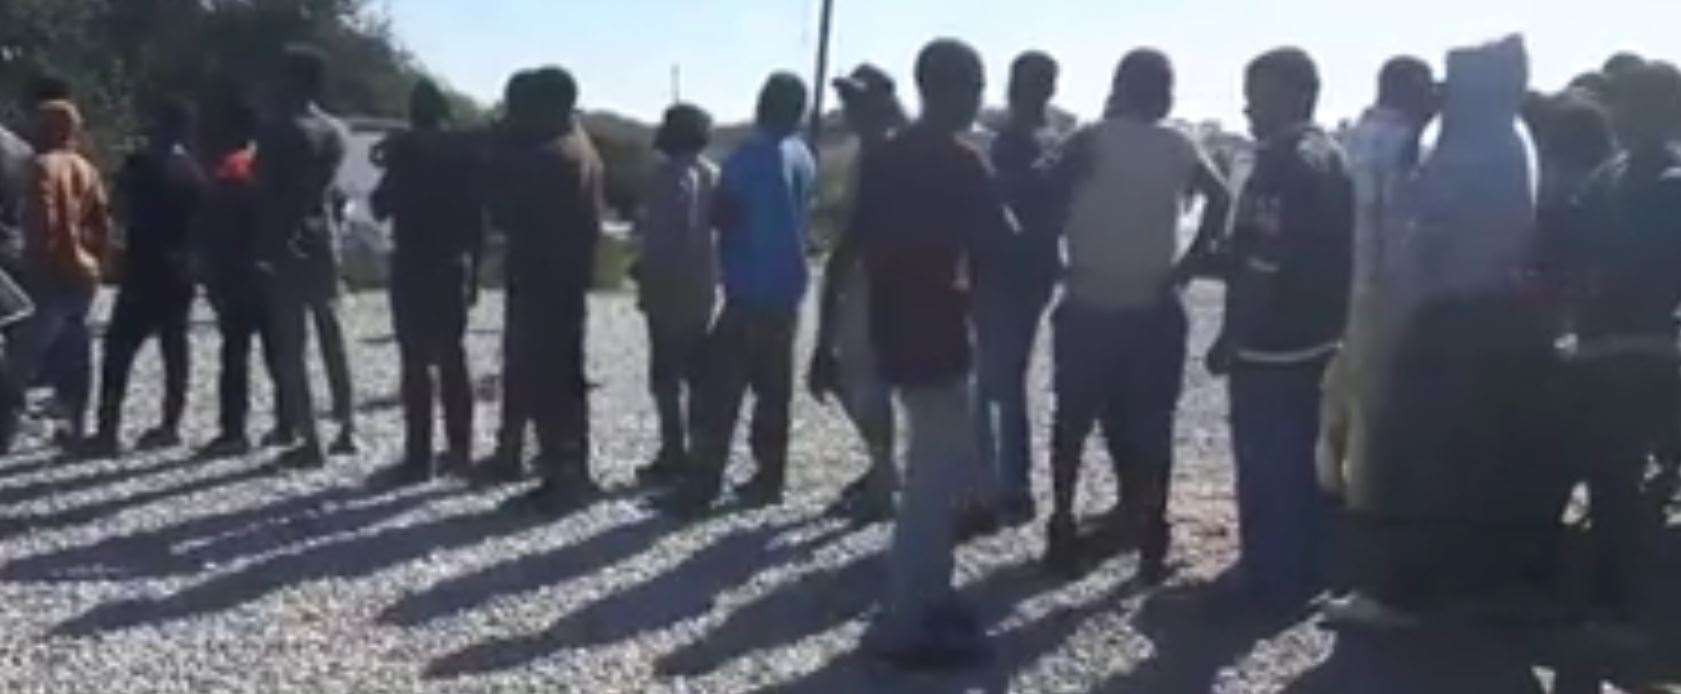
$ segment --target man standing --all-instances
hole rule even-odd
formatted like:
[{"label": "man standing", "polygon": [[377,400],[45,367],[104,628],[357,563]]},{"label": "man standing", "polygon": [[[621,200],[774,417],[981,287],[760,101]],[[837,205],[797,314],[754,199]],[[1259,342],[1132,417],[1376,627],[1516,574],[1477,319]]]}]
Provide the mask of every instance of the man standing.
[{"label": "man standing", "polygon": [[[74,446],[84,439],[86,410],[91,384],[91,339],[87,324],[88,312],[106,267],[110,245],[110,219],[108,199],[98,170],[78,151],[83,132],[80,111],[68,100],[47,100],[37,108],[38,150],[31,166],[24,206],[25,250],[25,281],[35,304],[35,314],[24,326],[11,377],[17,388],[26,388],[50,359],[53,365],[53,383],[65,421],[59,439]],[[23,404],[21,392],[7,403],[7,428],[13,428]]]},{"label": "man standing", "polygon": [[[265,278],[257,271],[257,234],[259,227],[255,173],[257,113],[237,91],[230,91],[211,118],[206,140],[211,151],[209,185],[195,240],[200,278],[216,314],[221,341],[218,383],[220,434],[201,451],[209,458],[243,454],[252,448],[246,425],[250,408],[250,357],[254,338],[262,337],[264,362],[272,382],[281,383],[275,344],[271,333]],[[290,409],[282,402],[275,407],[276,422],[282,422]],[[275,387],[276,397],[286,394],[283,389]]]},{"label": "man standing", "polygon": [[1616,130],[1625,151],[1590,179],[1578,202],[1579,223],[1571,228],[1584,236],[1570,245],[1580,250],[1581,266],[1575,274],[1584,279],[1586,292],[1570,310],[1579,340],[1574,367],[1582,395],[1570,414],[1572,421],[1587,422],[1579,449],[1571,451],[1589,482],[1594,545],[1597,557],[1594,603],[1611,622],[1629,623],[1638,616],[1641,520],[1640,487],[1648,456],[1673,424],[1668,405],[1677,386],[1674,368],[1676,336],[1675,311],[1681,304],[1681,282],[1674,270],[1681,261],[1681,153],[1674,142],[1681,117],[1681,71],[1664,61],[1629,68],[1620,78],[1613,111]]},{"label": "man standing", "polygon": [[1055,314],[1056,413],[1052,446],[1054,509],[1047,531],[1047,566],[1064,575],[1079,570],[1074,505],[1085,440],[1100,419],[1120,488],[1107,532],[1112,543],[1134,535],[1141,552],[1140,573],[1146,583],[1155,584],[1164,576],[1169,534],[1166,514],[1173,457],[1174,418],[1182,386],[1188,324],[1181,298],[1179,220],[1188,194],[1202,197],[1200,239],[1213,238],[1223,231],[1231,199],[1225,185],[1188,135],[1160,123],[1172,110],[1174,76],[1167,55],[1143,48],[1124,57],[1117,70],[1105,119],[1078,132],[1059,166],[1059,177],[1071,188],[1072,202],[1066,232],[1069,264],[1065,295]]},{"label": "man standing", "polygon": [[1055,93],[1059,67],[1045,52],[1029,51],[1013,61],[1009,86],[1009,120],[992,144],[990,158],[1010,207],[1020,224],[1022,233],[986,250],[979,258],[975,311],[980,402],[978,425],[982,460],[996,470],[999,480],[998,520],[1011,527],[1031,522],[1036,515],[1030,479],[1032,466],[1025,380],[1042,319],[1061,269],[1057,236],[1063,216],[1045,161],[1056,147],[1056,134],[1049,126],[1048,105]]},{"label": "man standing", "polygon": [[576,118],[577,84],[564,69],[549,66],[516,78],[517,89],[509,89],[508,130],[489,163],[487,198],[493,223],[508,234],[509,347],[504,382],[518,387],[520,413],[504,411],[503,417],[513,417],[514,436],[523,436],[526,415],[537,430],[544,482],[528,499],[547,511],[568,508],[597,491],[589,471],[588,400],[584,358],[587,289],[591,285],[595,248],[600,236],[603,211],[603,167],[593,145]]},{"label": "man standing", "polygon": [[806,259],[808,220],[816,173],[814,160],[805,143],[796,134],[806,110],[807,89],[800,79],[784,72],[770,76],[759,96],[755,132],[724,164],[715,203],[726,305],[711,331],[707,348],[710,364],[703,403],[694,426],[696,468],[669,500],[673,511],[688,513],[707,508],[720,493],[743,396],[750,385],[755,395],[751,446],[759,471],[737,494],[750,505],[780,504],[784,493],[793,374],[793,350],[799,307],[809,282]]},{"label": "man standing", "polygon": [[711,138],[711,118],[704,110],[689,104],[677,104],[668,109],[654,139],[654,147],[665,157],[649,186],[643,212],[634,231],[638,248],[639,307],[646,316],[649,335],[649,383],[659,419],[661,446],[656,461],[638,471],[638,479],[651,484],[674,479],[684,473],[690,445],[685,418],[698,405],[699,385],[705,365],[705,341],[715,309],[717,290],[717,239],[711,216],[713,195],[718,183],[718,169],[703,153]]},{"label": "man standing", "polygon": [[[346,129],[317,104],[326,84],[326,57],[312,48],[293,46],[285,51],[278,93],[278,111],[264,127],[258,143],[257,172],[261,228],[259,242],[260,267],[267,275],[270,316],[281,378],[277,386],[282,426],[293,428],[302,441],[281,459],[284,465],[314,469],[326,464],[315,420],[307,368],[307,317],[313,306],[336,312],[337,277],[333,252],[335,218],[332,208],[332,186],[346,150]],[[342,344],[342,335],[323,331],[319,338],[325,345]],[[334,451],[345,450],[350,432],[344,429]]]},{"label": "man standing", "polygon": [[106,335],[96,436],[88,446],[94,455],[114,455],[120,450],[122,410],[134,358],[147,337],[157,336],[164,364],[165,392],[160,425],[142,435],[138,445],[145,450],[180,445],[179,427],[184,410],[190,370],[187,330],[195,289],[189,266],[189,237],[205,195],[206,179],[186,144],[193,131],[190,107],[184,102],[169,99],[155,111],[146,149],[130,156],[118,179],[118,199],[126,211],[128,230],[123,282]]},{"label": "man standing", "polygon": [[20,406],[24,396],[22,385],[11,382],[11,361],[18,345],[15,339],[19,333],[15,326],[34,310],[21,284],[24,259],[23,209],[33,150],[25,141],[0,125],[0,455],[8,454],[16,431],[16,419],[10,415],[15,400]]},{"label": "man standing", "polygon": [[477,269],[483,238],[484,208],[478,193],[479,165],[475,151],[463,135],[444,131],[451,113],[447,98],[433,82],[423,79],[413,89],[410,102],[412,130],[392,138],[385,150],[385,175],[372,197],[374,212],[380,219],[395,218],[395,245],[391,286],[391,311],[402,364],[402,393],[405,421],[404,470],[415,480],[433,475],[434,368],[438,373],[448,450],[443,468],[461,470],[471,463],[473,402],[463,341],[470,307],[476,297]]},{"label": "man standing", "polygon": [[[895,445],[895,424],[890,389],[881,377],[869,326],[869,281],[862,259],[858,232],[844,227],[826,265],[820,302],[819,325],[808,374],[808,386],[815,398],[824,399],[831,393],[837,396],[864,442],[871,468],[843,491],[831,511],[862,523],[890,519],[899,482]],[[833,83],[843,103],[843,117],[860,142],[856,170],[906,124],[907,118],[896,95],[894,81],[878,67],[866,63]],[[852,214],[856,213],[857,174],[855,170],[850,191]]]},{"label": "man standing", "polygon": [[1287,609],[1301,604],[1318,590],[1326,514],[1316,486],[1314,454],[1320,425],[1321,385],[1327,363],[1338,351],[1347,317],[1351,275],[1353,187],[1339,148],[1313,121],[1320,85],[1315,62],[1301,49],[1283,48],[1263,54],[1248,66],[1245,83],[1246,113],[1258,145],[1255,167],[1241,194],[1234,228],[1225,325],[1207,361],[1212,372],[1230,375],[1231,424],[1236,459],[1243,568],[1250,596],[1265,607]]},{"label": "man standing", "polygon": [[978,461],[972,401],[971,292],[975,253],[1016,233],[1015,223],[997,190],[984,156],[960,137],[972,127],[984,89],[984,71],[978,54],[966,44],[945,38],[924,48],[916,62],[916,78],[925,108],[920,119],[879,150],[862,173],[854,233],[859,233],[870,278],[872,330],[882,374],[898,395],[909,429],[905,479],[889,560],[893,576],[882,617],[867,639],[867,648],[906,668],[963,663],[984,651],[984,634],[970,613],[959,604],[952,586],[957,515],[962,501],[991,493],[993,475]]}]

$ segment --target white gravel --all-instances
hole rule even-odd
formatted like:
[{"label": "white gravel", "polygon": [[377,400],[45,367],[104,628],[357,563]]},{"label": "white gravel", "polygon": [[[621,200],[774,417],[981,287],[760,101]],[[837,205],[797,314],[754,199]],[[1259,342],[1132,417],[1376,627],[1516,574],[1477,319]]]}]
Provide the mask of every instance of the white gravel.
[{"label": "white gravel", "polygon": [[[362,411],[363,454],[314,474],[272,474],[265,468],[272,451],[232,460],[194,461],[186,450],[87,462],[59,462],[32,439],[0,465],[0,692],[405,692],[1068,691],[1282,691],[1308,672],[1293,691],[1352,691],[1327,662],[1335,640],[1308,623],[1257,631],[1203,619],[1172,593],[1219,575],[1232,560],[1235,539],[1223,390],[1193,362],[1181,425],[1172,511],[1180,573],[1161,600],[1131,586],[1132,559],[1116,558],[1083,580],[1058,585],[1035,570],[1042,545],[1039,526],[972,543],[961,551],[960,576],[994,633],[998,657],[973,671],[912,676],[895,673],[856,655],[856,644],[886,578],[880,558],[889,533],[885,525],[858,530],[820,518],[820,511],[865,462],[841,413],[801,396],[795,402],[790,502],[783,508],[725,514],[686,526],[646,512],[630,486],[631,470],[654,453],[656,428],[644,388],[645,330],[628,294],[595,297],[589,339],[597,477],[616,493],[572,516],[548,518],[499,506],[524,488],[471,489],[455,481],[399,490],[367,481],[398,454],[397,360],[382,293],[351,296],[345,309]],[[489,453],[494,432],[501,296],[493,293],[474,312],[471,348],[481,392],[479,454]],[[195,330],[189,441],[202,444],[214,435],[216,334],[207,314]],[[129,441],[153,422],[158,384],[156,353],[147,349],[128,402]],[[1040,497],[1049,496],[1042,455],[1048,422],[1048,374],[1042,357],[1033,374]],[[1110,504],[1112,481],[1094,444],[1084,503],[1093,514]],[[1216,294],[1198,289],[1193,355],[1208,342]],[[254,434],[268,427],[266,377],[257,378],[263,401],[252,420]]]}]

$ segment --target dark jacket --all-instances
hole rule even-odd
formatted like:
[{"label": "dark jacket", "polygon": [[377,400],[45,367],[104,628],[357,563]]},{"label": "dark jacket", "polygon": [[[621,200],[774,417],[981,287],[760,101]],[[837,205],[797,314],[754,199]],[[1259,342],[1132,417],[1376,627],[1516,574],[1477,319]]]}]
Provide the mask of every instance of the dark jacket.
[{"label": "dark jacket", "polygon": [[1338,349],[1346,325],[1352,277],[1353,185],[1343,154],[1330,137],[1316,127],[1305,126],[1280,135],[1259,146],[1254,170],[1241,195],[1233,235],[1232,282],[1227,297],[1227,338],[1239,363],[1285,364],[1306,362],[1330,356]]},{"label": "dark jacket", "polygon": [[604,208],[604,168],[588,135],[576,124],[562,133],[541,137],[507,134],[497,143],[486,173],[487,199],[492,223],[507,235],[507,282],[511,292],[541,291],[585,292],[592,282],[595,248],[600,237]]}]

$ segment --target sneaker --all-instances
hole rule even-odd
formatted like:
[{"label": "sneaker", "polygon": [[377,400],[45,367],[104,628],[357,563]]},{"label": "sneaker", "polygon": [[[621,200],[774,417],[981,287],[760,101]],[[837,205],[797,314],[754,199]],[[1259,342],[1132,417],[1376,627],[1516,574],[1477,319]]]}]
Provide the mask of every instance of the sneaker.
[{"label": "sneaker", "polygon": [[526,508],[543,514],[558,515],[572,512],[582,507],[599,496],[602,490],[588,479],[563,481],[551,479],[545,481],[535,489],[515,499],[516,503]]},{"label": "sneaker", "polygon": [[429,457],[410,457],[398,463],[392,470],[391,479],[398,485],[413,485],[431,482],[435,478],[436,472],[433,462]]},{"label": "sneaker", "polygon": [[1153,588],[1161,586],[1171,574],[1170,568],[1164,558],[1150,557],[1141,557],[1137,575],[1139,583],[1146,588]]},{"label": "sneaker", "polygon": [[334,441],[329,449],[330,454],[336,456],[351,456],[356,455],[361,451],[353,431],[345,427]]},{"label": "sneaker", "polygon": [[649,500],[649,507],[658,512],[680,518],[693,518],[708,514],[714,507],[719,497],[716,485],[709,485],[692,478],[678,486]]},{"label": "sneaker", "polygon": [[520,482],[530,476],[523,459],[510,453],[499,452],[479,462],[472,468],[471,477],[475,483],[490,484],[504,484]]},{"label": "sneaker", "polygon": [[434,472],[435,476],[470,477],[474,471],[470,453],[455,451],[448,451],[435,460]]},{"label": "sneaker", "polygon": [[262,437],[261,444],[265,447],[271,447],[290,448],[297,445],[299,437],[293,428],[281,426],[272,430]]},{"label": "sneaker", "polygon": [[784,484],[782,480],[773,479],[769,473],[760,471],[744,485],[737,489],[735,494],[738,500],[745,506],[753,508],[780,505],[784,498]]},{"label": "sneaker", "polygon": [[686,456],[681,453],[673,451],[664,451],[657,456],[653,462],[636,470],[636,477],[639,484],[645,486],[666,486],[680,481],[685,471],[684,461]]},{"label": "sneaker", "polygon": [[177,429],[165,427],[158,427],[143,433],[136,445],[137,450],[157,450],[178,447],[182,441]]},{"label": "sneaker", "polygon": [[1041,562],[1048,574],[1066,579],[1078,578],[1082,568],[1081,555],[1077,527],[1072,517],[1064,515],[1053,515],[1047,526],[1046,539],[1046,550]]},{"label": "sneaker", "polygon": [[67,436],[59,439],[63,448],[79,458],[108,458],[115,457],[121,454],[121,446],[120,442],[115,434],[99,433],[92,437],[79,439]]},{"label": "sneaker", "polygon": [[199,458],[220,458],[242,456],[250,452],[252,448],[250,440],[242,434],[223,434],[200,449]]},{"label": "sneaker", "polygon": [[277,464],[283,468],[299,470],[315,470],[324,468],[327,462],[326,457],[317,444],[304,444],[292,448],[280,456],[277,460]]}]

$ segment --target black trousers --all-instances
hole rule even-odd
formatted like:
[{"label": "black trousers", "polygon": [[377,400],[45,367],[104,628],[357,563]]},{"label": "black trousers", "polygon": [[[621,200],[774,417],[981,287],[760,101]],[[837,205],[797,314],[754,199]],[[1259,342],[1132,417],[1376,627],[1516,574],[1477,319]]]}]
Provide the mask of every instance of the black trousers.
[{"label": "black trousers", "polygon": [[1064,302],[1053,317],[1056,403],[1052,441],[1052,456],[1054,514],[1072,517],[1085,443],[1096,424],[1101,424],[1119,486],[1118,503],[1129,525],[1138,533],[1142,557],[1161,561],[1168,551],[1169,531],[1166,515],[1173,459],[1174,419],[1182,388],[1188,326],[1186,314],[1177,296],[1172,296],[1151,307],[1127,310],[1103,310]]},{"label": "black trousers", "polygon": [[467,266],[463,263],[459,265],[396,266],[392,280],[390,297],[393,321],[401,362],[401,390],[405,420],[405,452],[408,460],[429,459],[433,451],[434,395],[440,385],[447,443],[451,453],[466,456],[472,449],[473,402],[464,344],[469,295]]},{"label": "black trousers", "polygon": [[164,363],[165,390],[159,427],[168,430],[178,429],[184,410],[187,386],[190,375],[187,331],[194,290],[190,284],[166,282],[135,282],[124,286],[120,291],[105,338],[98,416],[98,430],[102,435],[115,436],[120,433],[122,409],[134,360],[140,348],[149,337],[157,336]]},{"label": "black trousers", "polygon": [[264,361],[277,399],[275,407],[277,422],[286,408],[278,399],[285,393],[278,386],[280,378],[276,360],[276,350],[269,328],[269,314],[262,291],[254,286],[236,284],[230,281],[210,288],[209,297],[216,314],[221,340],[218,385],[221,435],[243,437],[247,435],[247,425],[250,408],[250,357],[254,341],[260,338],[263,344]]},{"label": "black trousers", "polygon": [[581,288],[511,287],[507,296],[504,342],[503,405],[500,439],[504,452],[519,455],[528,424],[535,428],[540,452],[541,475],[551,480],[588,476],[589,466],[589,414],[584,345],[587,314],[585,291]]},{"label": "black trousers", "polygon": [[714,324],[705,347],[707,361],[699,407],[691,407],[696,462],[701,481],[712,487],[721,486],[744,395],[750,387],[755,397],[749,444],[761,475],[776,487],[785,482],[789,431],[789,413],[793,390],[793,349],[799,314],[790,310],[763,309],[728,303]]}]

